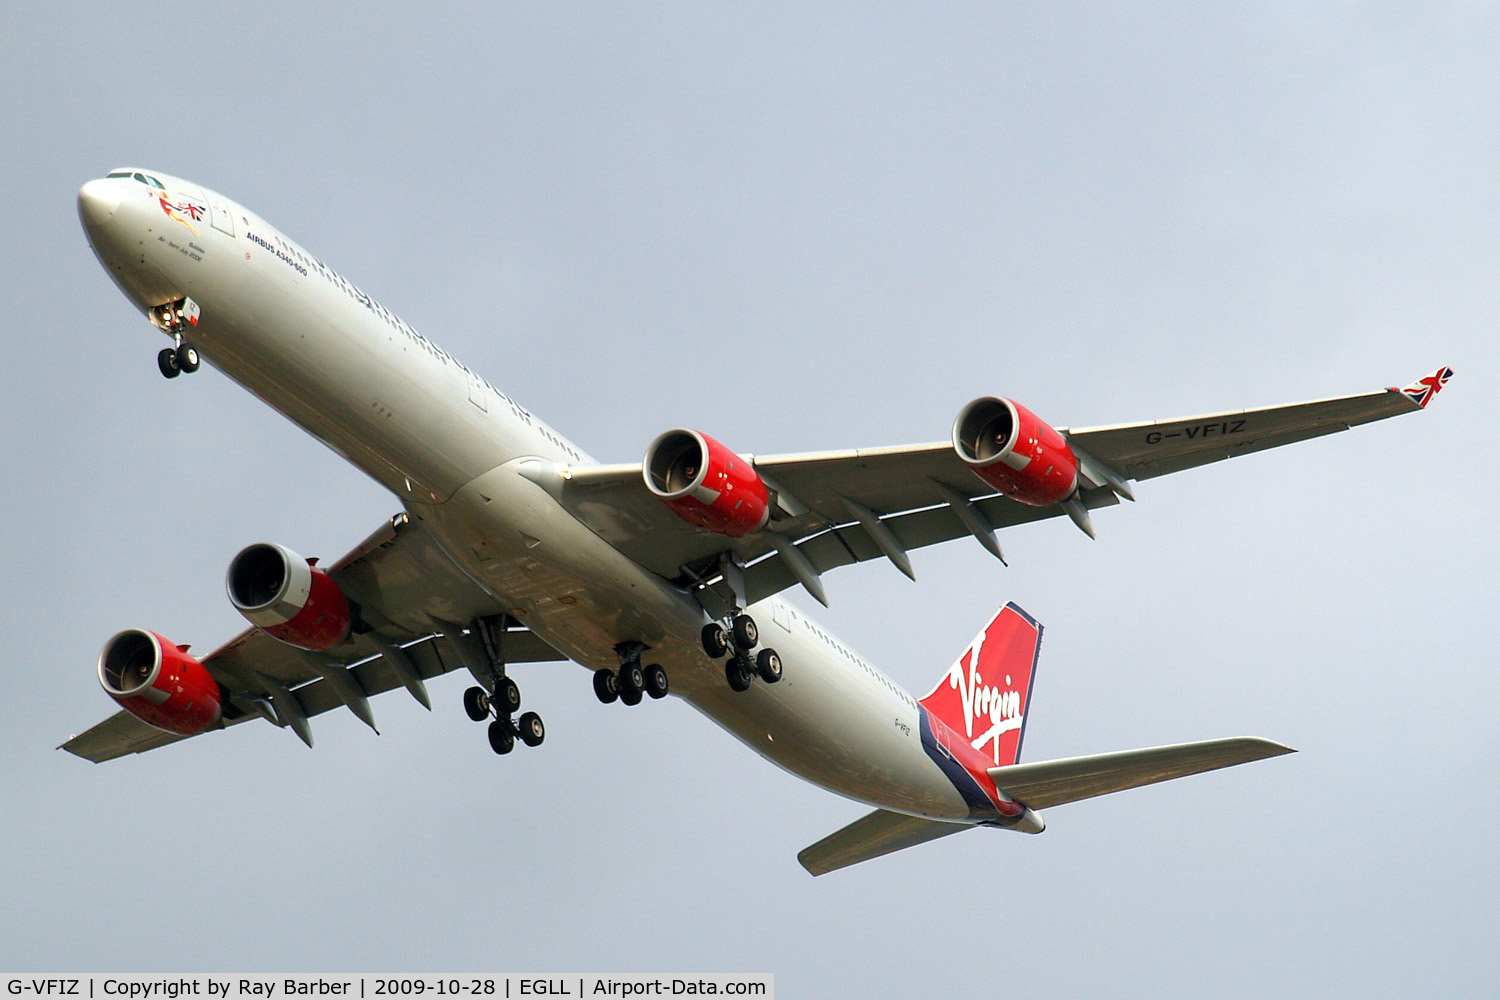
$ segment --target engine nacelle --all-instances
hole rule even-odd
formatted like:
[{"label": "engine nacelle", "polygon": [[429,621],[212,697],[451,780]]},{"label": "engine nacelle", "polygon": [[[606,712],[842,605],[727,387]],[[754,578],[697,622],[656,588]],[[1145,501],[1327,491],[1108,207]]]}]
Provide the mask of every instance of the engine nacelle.
[{"label": "engine nacelle", "polygon": [[1058,432],[1021,405],[1009,399],[986,397],[970,402],[959,414],[953,426],[953,445],[958,455],[983,480],[1008,497],[1032,506],[1046,506],[1066,500],[1078,489],[1078,462],[1067,443]]},{"label": "engine nacelle", "polygon": [[643,465],[644,480],[649,489],[688,523],[734,539],[756,531],[768,522],[770,511],[769,490],[751,464],[714,439],[696,431],[677,428],[660,435],[648,449]]},{"label": "engine nacelle", "polygon": [[230,564],[226,579],[226,588],[232,604],[255,626],[289,645],[316,652],[321,652],[343,641],[349,635],[352,619],[350,602],[327,573],[283,546],[261,543],[243,549]]},{"label": "engine nacelle", "polygon": [[220,722],[221,692],[218,684],[201,662],[158,634],[136,628],[118,633],[108,641],[99,659],[98,676],[103,689],[128,712],[152,726],[181,736],[194,736]]}]

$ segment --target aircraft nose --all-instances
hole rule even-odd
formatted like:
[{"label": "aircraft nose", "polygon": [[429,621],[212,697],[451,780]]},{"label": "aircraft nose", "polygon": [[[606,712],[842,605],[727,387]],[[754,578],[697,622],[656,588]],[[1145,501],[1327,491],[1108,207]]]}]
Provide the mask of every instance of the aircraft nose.
[{"label": "aircraft nose", "polygon": [[85,183],[78,193],[78,210],[81,221],[86,229],[100,229],[113,217],[121,202],[118,182],[110,179],[96,179]]}]

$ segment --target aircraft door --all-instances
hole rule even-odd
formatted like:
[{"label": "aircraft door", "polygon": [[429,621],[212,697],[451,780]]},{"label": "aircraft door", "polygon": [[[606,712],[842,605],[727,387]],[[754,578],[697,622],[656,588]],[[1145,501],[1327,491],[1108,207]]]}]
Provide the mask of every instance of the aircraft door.
[{"label": "aircraft door", "polygon": [[209,201],[211,220],[213,227],[229,236],[233,237],[235,233],[233,219],[226,200],[215,194]]}]

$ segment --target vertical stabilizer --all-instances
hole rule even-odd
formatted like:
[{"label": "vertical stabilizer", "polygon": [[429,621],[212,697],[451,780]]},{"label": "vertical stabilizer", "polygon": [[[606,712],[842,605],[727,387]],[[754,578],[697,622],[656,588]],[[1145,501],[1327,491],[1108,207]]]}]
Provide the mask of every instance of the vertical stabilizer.
[{"label": "vertical stabilizer", "polygon": [[1019,759],[1031,689],[1041,641],[1042,626],[1012,602],[1001,609],[958,658],[921,704],[933,717],[995,767],[1015,764]]}]

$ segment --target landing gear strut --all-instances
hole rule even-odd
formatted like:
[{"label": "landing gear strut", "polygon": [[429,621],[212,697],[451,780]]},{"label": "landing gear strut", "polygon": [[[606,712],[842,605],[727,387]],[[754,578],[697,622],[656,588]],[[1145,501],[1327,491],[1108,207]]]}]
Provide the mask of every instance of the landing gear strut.
[{"label": "landing gear strut", "polygon": [[629,706],[638,705],[646,694],[656,700],[665,697],[669,690],[669,681],[665,669],[658,664],[641,665],[641,655],[649,648],[636,640],[616,645],[615,650],[620,659],[619,671],[600,669],[595,672],[593,682],[595,694],[602,703],[608,704],[618,700]]},{"label": "landing gear strut", "polygon": [[[521,693],[515,680],[506,675],[502,644],[506,620],[502,619],[486,619],[474,621],[470,637],[454,631],[444,633],[459,649],[462,656],[478,680],[488,684],[467,688],[463,697],[465,712],[475,723],[491,719],[488,729],[488,740],[493,751],[501,756],[513,751],[517,737],[529,747],[539,746],[545,738],[545,728],[539,715],[531,710],[513,718],[521,703]],[[487,663],[481,667],[472,643],[475,636],[481,639]]]}]

